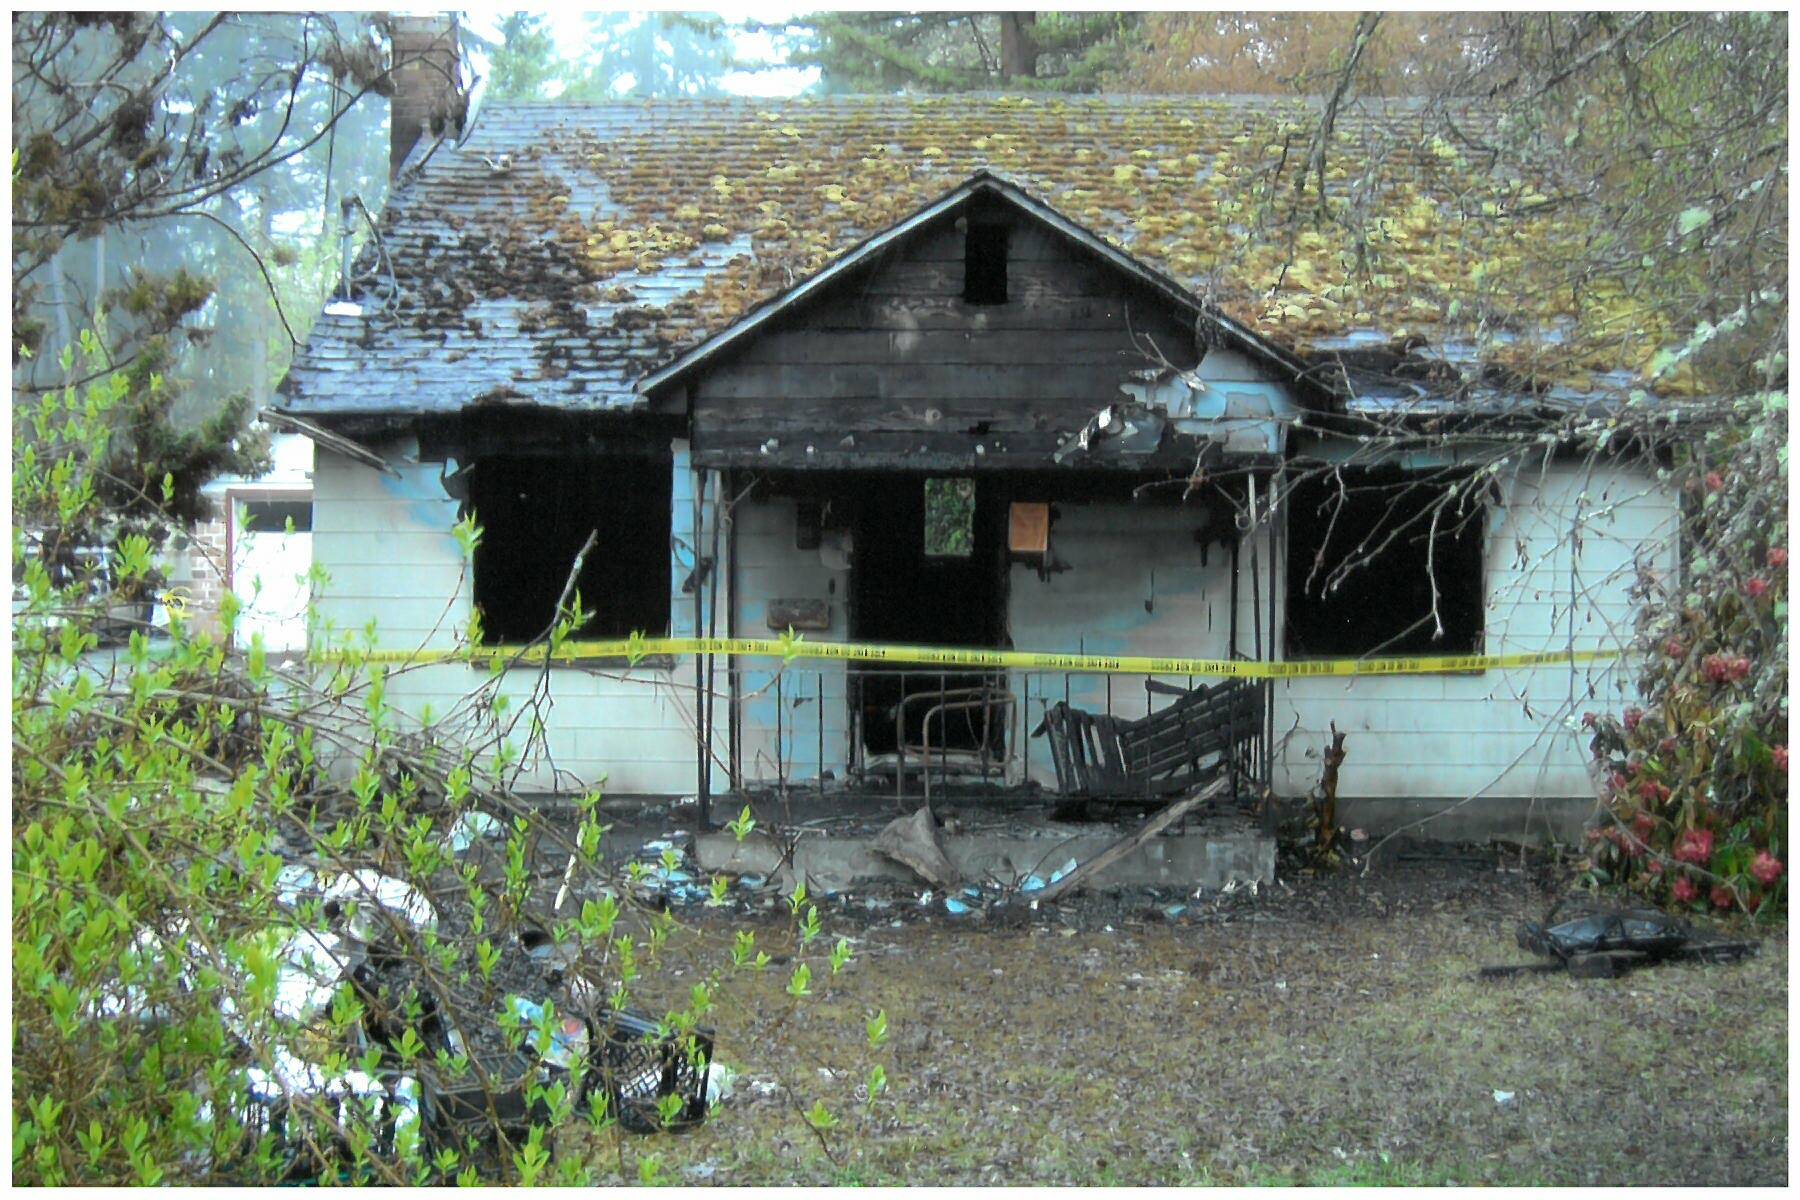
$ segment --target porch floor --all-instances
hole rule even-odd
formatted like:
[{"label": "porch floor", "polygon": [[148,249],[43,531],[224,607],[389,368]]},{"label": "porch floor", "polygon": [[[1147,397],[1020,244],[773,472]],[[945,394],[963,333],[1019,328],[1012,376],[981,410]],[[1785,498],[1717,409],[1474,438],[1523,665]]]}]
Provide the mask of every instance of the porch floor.
[{"label": "porch floor", "polygon": [[[728,830],[703,833],[695,839],[695,855],[701,872],[778,877],[785,890],[801,878],[813,894],[843,892],[870,885],[912,884],[923,891],[928,885],[909,869],[873,849],[881,829],[903,811],[890,792],[792,793],[786,798],[724,796],[714,801],[717,818],[729,818],[749,802],[759,827],[741,842]],[[940,799],[934,787],[933,804],[945,853],[970,886],[1013,891],[1034,875],[1041,883],[1069,864],[1088,861],[1139,825],[1142,818],[1127,816],[1118,821],[1067,821],[1054,818],[1057,799],[1040,794],[1004,796],[956,794]],[[1274,882],[1275,842],[1250,815],[1228,806],[1190,816],[1182,825],[1143,844],[1095,879],[1094,886],[1215,891],[1231,883]],[[904,812],[914,812],[923,800],[915,794],[904,802]],[[784,856],[782,843],[793,842],[791,861]]]}]

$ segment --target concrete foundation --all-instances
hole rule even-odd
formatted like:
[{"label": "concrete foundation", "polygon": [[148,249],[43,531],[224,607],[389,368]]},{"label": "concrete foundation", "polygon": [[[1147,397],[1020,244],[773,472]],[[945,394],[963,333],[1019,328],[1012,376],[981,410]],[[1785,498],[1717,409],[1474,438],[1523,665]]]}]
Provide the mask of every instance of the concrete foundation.
[{"label": "concrete foundation", "polygon": [[1407,826],[1409,835],[1418,839],[1457,843],[1499,840],[1534,845],[1580,845],[1585,824],[1594,814],[1597,805],[1591,797],[1481,798],[1473,800],[1412,798],[1349,798],[1338,801],[1338,824],[1345,828],[1361,828],[1374,838]]},{"label": "concrete foundation", "polygon": [[[696,841],[696,855],[701,872],[777,876],[785,891],[802,878],[813,895],[845,891],[876,882],[910,883],[924,889],[928,885],[907,868],[875,851],[876,832],[801,834],[787,865],[775,840],[757,831],[740,842],[729,832],[703,834]],[[1218,821],[1152,839],[1096,877],[1093,887],[1156,887],[1185,890],[1221,888],[1228,883],[1274,882],[1275,841],[1249,824]],[[1091,859],[1128,832],[1128,827],[1032,822],[941,835],[945,853],[969,884],[1012,886],[1032,873],[1044,880],[1072,860],[1078,863]]]}]

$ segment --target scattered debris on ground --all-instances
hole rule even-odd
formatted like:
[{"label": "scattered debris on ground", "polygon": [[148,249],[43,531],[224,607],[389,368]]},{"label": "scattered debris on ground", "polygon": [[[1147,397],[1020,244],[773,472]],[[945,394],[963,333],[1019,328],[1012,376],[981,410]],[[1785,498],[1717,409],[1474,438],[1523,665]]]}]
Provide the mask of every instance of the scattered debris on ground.
[{"label": "scattered debris on ground", "polygon": [[[360,1100],[378,1114],[379,1152],[389,1152],[396,1134],[415,1126],[431,1148],[463,1150],[473,1141],[486,1155],[507,1154],[547,1112],[540,1088],[578,1082],[578,1105],[600,1092],[623,1128],[638,1133],[696,1124],[731,1091],[733,1075],[713,1068],[713,1034],[704,1028],[680,1038],[644,1012],[614,1007],[612,974],[579,941],[559,942],[547,931],[551,905],[546,891],[517,924],[486,921],[452,888],[425,893],[371,867],[333,873],[316,862],[296,861],[277,876],[277,907],[294,925],[276,952],[277,1010],[304,1030],[346,990],[361,1008],[349,1043],[336,1047],[305,1038],[275,1046],[272,1067],[251,1069],[249,1127],[274,1135],[289,1181],[333,1178],[345,1148],[315,1144],[293,1117],[303,1110],[339,1114],[347,1100]],[[586,880],[578,899],[607,895],[687,904],[705,896],[685,869],[684,835],[649,839],[599,892]],[[504,850],[491,838],[503,825],[487,814],[470,813],[453,824],[445,846],[479,876]],[[542,891],[560,882],[565,897],[568,875],[561,863],[538,874]],[[325,1070],[334,1050],[352,1068]],[[470,1071],[446,1070],[444,1063],[467,1059]]]},{"label": "scattered debris on ground", "polygon": [[883,829],[875,844],[876,850],[913,870],[930,885],[948,891],[955,890],[962,882],[960,874],[946,855],[931,808],[927,805],[921,807],[909,817],[897,818]]},{"label": "scattered debris on ground", "polygon": [[[740,978],[716,1016],[741,1079],[731,1102],[683,1137],[626,1142],[622,1183],[633,1180],[631,1153],[657,1153],[666,1176],[686,1179],[691,1165],[712,1184],[1254,1184],[1258,1183],[1775,1184],[1787,1179],[1787,945],[1780,920],[1743,926],[1762,951],[1729,971],[1678,962],[1628,977],[1599,1004],[1582,1002],[1587,986],[1560,973],[1498,988],[1474,977],[1481,963],[1503,958],[1521,921],[1540,919],[1572,876],[1554,857],[1489,846],[1445,847],[1396,840],[1372,871],[1289,866],[1275,885],[1183,896],[1167,890],[1095,888],[1031,910],[1025,884],[1010,903],[955,916],[941,890],[921,905],[919,883],[819,900],[826,927],[854,939],[856,958],[829,986],[824,1011],[783,1006],[784,971]],[[673,1002],[739,928],[778,949],[792,918],[780,900],[769,910],[683,909],[663,986]],[[846,1031],[838,1015],[882,1012],[890,1022],[889,1049],[866,1050],[860,1020]],[[843,1120],[828,1157],[801,1113],[819,1101]],[[876,1062],[885,1066],[888,1090],[872,1107],[858,1088]],[[598,1139],[593,1161],[611,1161],[615,1142]],[[1180,1120],[1143,1120],[1143,1112],[1183,1114]]]}]

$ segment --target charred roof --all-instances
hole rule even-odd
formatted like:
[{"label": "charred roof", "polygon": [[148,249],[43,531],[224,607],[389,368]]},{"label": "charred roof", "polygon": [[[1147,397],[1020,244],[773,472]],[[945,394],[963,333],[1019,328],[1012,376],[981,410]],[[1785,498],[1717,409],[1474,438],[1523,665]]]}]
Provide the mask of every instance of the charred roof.
[{"label": "charred roof", "polygon": [[[1614,339],[1581,339],[1583,329],[1620,326],[1625,300],[1601,278],[1581,294],[1531,286],[1529,263],[1579,253],[1584,231],[1547,178],[1529,182],[1495,173],[1482,151],[1493,124],[1476,108],[1447,111],[1407,101],[1368,101],[1344,109],[1324,150],[1325,206],[1297,202],[1299,178],[1311,169],[1316,106],[1271,98],[1104,97],[1053,99],[958,96],[488,105],[462,142],[416,148],[379,222],[383,268],[360,293],[328,305],[283,386],[286,410],[313,416],[433,414],[512,405],[582,411],[627,411],[643,405],[639,382],[983,171],[995,172],[1267,343],[1305,357],[1329,384],[1356,386],[1372,359],[1413,357],[1412,383],[1515,381],[1527,391],[1575,394],[1634,378]],[[1641,327],[1635,339],[1645,358],[1661,340]]]}]

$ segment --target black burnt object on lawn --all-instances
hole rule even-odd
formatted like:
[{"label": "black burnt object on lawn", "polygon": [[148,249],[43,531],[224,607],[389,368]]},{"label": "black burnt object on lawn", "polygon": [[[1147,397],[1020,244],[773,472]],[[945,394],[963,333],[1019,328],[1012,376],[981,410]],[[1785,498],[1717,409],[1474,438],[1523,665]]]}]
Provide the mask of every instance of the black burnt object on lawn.
[{"label": "black burnt object on lawn", "polygon": [[1713,962],[1735,961],[1756,952],[1756,942],[1723,940],[1704,933],[1663,911],[1651,908],[1625,907],[1578,899],[1557,902],[1541,922],[1523,922],[1516,933],[1518,945],[1548,961],[1534,963],[1485,967],[1478,974],[1485,979],[1564,970],[1582,978],[1607,978],[1639,967],[1666,961]]}]

